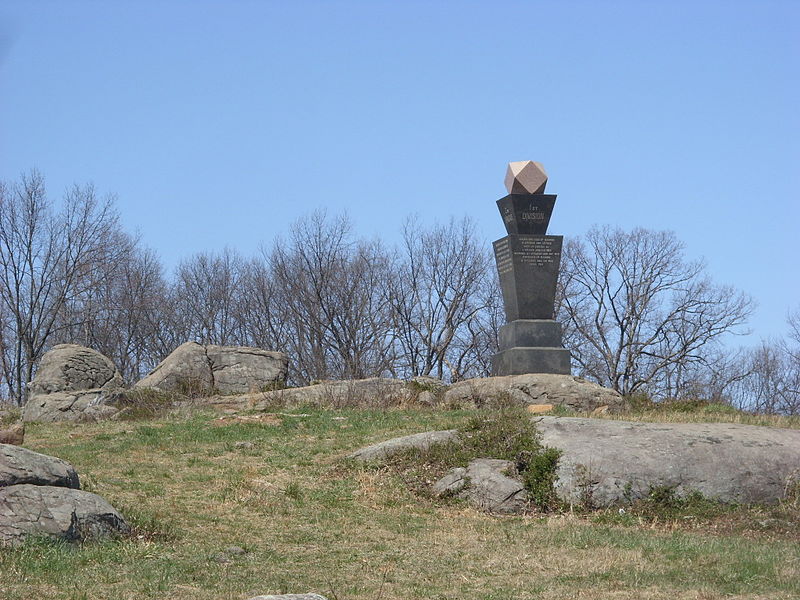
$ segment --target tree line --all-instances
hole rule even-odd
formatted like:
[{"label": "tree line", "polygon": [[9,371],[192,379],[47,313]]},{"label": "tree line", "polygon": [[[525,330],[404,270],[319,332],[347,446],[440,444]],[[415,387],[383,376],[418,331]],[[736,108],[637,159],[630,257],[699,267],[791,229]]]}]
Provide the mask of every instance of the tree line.
[{"label": "tree line", "polygon": [[[137,381],[183,341],[283,350],[290,356],[290,384],[299,385],[326,379],[429,375],[449,381],[489,375],[504,312],[490,245],[478,237],[474,221],[466,217],[432,225],[411,216],[404,222],[398,246],[358,236],[347,216],[315,212],[296,221],[284,236],[264,245],[256,256],[246,257],[229,248],[221,252],[198,252],[182,260],[169,276],[155,253],[122,228],[113,196],[100,196],[91,185],[73,186],[58,203],[48,195],[42,175],[34,171],[13,182],[0,182],[0,353],[3,394],[12,402],[24,404],[27,386],[44,351],[58,343],[75,343],[95,348],[113,359],[128,382]],[[644,393],[656,398],[707,398],[767,412],[800,413],[800,311],[791,318],[787,340],[765,341],[755,350],[730,351],[725,337],[742,331],[755,305],[745,293],[713,283],[701,261],[689,261],[674,233],[597,227],[565,242],[555,317],[565,326],[565,346],[572,351],[574,373],[628,394]]]}]

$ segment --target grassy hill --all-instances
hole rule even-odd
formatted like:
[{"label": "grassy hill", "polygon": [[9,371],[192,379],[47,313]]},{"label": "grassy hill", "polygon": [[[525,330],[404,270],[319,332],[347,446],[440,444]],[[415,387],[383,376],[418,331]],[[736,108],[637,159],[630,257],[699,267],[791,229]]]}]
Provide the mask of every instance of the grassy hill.
[{"label": "grassy hill", "polygon": [[[36,542],[0,553],[0,598],[238,600],[259,594],[315,591],[335,600],[413,599],[482,599],[645,598],[643,599],[800,598],[800,499],[793,495],[777,507],[721,507],[708,502],[684,503],[660,496],[627,508],[601,511],[570,510],[505,518],[481,513],[456,500],[442,502],[414,494],[396,471],[353,465],[342,457],[362,445],[409,433],[462,426],[475,412],[436,410],[300,410],[263,414],[226,415],[205,411],[178,411],[144,420],[81,424],[29,425],[26,447],[69,460],[77,467],[84,488],[102,495],[123,512],[136,529],[133,538],[75,547],[51,542]],[[650,420],[718,420],[798,427],[798,420],[749,416],[707,405],[638,408],[623,418]]]}]

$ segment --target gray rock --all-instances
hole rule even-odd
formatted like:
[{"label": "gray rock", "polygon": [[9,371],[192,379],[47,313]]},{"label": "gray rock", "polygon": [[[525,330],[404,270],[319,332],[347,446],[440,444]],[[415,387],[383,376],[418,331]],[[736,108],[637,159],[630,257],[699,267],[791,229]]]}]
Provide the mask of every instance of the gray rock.
[{"label": "gray rock", "polygon": [[372,408],[383,408],[400,405],[410,400],[413,396],[407,382],[388,378],[369,378],[360,380],[331,380],[304,387],[290,388],[231,396],[207,398],[201,401],[205,404],[210,404],[219,408],[252,409],[262,411],[271,411],[277,406],[290,408],[307,405],[334,409],[351,407]]},{"label": "gray rock", "polygon": [[482,458],[471,461],[466,469],[461,468],[453,469],[434,485],[433,490],[437,496],[453,494],[466,499],[475,507],[488,512],[503,513],[516,513],[524,511],[528,504],[527,494],[521,482],[507,475],[514,467],[513,463],[505,460]]},{"label": "gray rock", "polygon": [[466,468],[459,467],[450,470],[447,474],[433,485],[432,491],[435,496],[439,497],[455,495],[461,492],[468,485],[468,480],[466,477]]},{"label": "gray rock", "polygon": [[61,421],[93,421],[112,416],[117,410],[109,405],[114,399],[113,392],[123,386],[122,377],[111,360],[95,350],[74,344],[62,344],[54,347],[43,356],[33,380],[28,384],[29,396],[23,415],[23,420],[44,422]]},{"label": "gray rock", "polygon": [[314,593],[307,593],[305,594],[293,594],[271,595],[263,595],[250,598],[249,600],[327,600],[325,597]]},{"label": "gray rock", "polygon": [[545,404],[562,405],[576,411],[591,411],[601,406],[608,406],[611,411],[622,408],[625,403],[623,398],[615,391],[571,375],[542,374],[517,375],[471,379],[455,383],[445,392],[443,400],[446,406],[482,406],[507,401],[522,404]]},{"label": "gray rock", "polygon": [[149,374],[133,386],[137,388],[153,388],[165,391],[185,392],[190,389],[200,392],[205,392],[215,389],[224,394],[240,394],[257,391],[269,386],[285,381],[288,363],[288,357],[283,353],[247,347],[204,345],[193,342],[188,342],[181,345],[166,358]]},{"label": "gray rock", "polygon": [[768,503],[778,501],[783,495],[786,481],[800,471],[800,430],[722,423],[665,424],[564,417],[540,417],[535,419],[544,445],[563,450],[557,472],[556,493],[567,502],[580,502],[588,493],[594,506],[605,506],[646,496],[652,487],[667,486],[679,496],[696,490],[709,498],[732,503]]},{"label": "gray rock", "polygon": [[70,488],[22,484],[0,488],[0,544],[18,545],[28,536],[44,536],[71,541],[85,541],[110,536],[130,533],[130,528],[121,515],[107,502],[95,494]]},{"label": "gray rock", "polygon": [[59,421],[74,422],[93,422],[114,417],[119,410],[111,404],[117,401],[118,396],[115,391],[95,390],[64,392],[56,392],[44,395],[38,395],[30,398],[25,406],[23,419],[28,422],[55,422]]},{"label": "gray rock", "polygon": [[77,391],[99,389],[114,389],[122,386],[122,377],[111,360],[99,352],[90,348],[72,344],[62,344],[55,346],[42,357],[35,376],[28,386],[30,395],[50,394],[54,392]]},{"label": "gray rock", "polygon": [[76,489],[80,488],[78,475],[73,466],[61,459],[34,452],[25,448],[11,445],[0,444],[0,489],[10,486],[22,484],[63,487]]},{"label": "gray rock", "polygon": [[457,434],[457,430],[444,430],[442,431],[436,431],[426,432],[400,437],[368,446],[360,449],[349,455],[349,457],[360,462],[368,462],[376,460],[384,459],[400,451],[410,448],[426,449],[436,443],[440,443],[452,440],[456,438]]}]

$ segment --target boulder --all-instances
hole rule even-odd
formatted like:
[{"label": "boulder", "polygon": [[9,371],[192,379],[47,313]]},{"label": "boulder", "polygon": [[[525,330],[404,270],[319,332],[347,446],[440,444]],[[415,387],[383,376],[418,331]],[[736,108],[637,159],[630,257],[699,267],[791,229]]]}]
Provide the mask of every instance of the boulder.
[{"label": "boulder", "polygon": [[17,423],[7,427],[9,428],[0,429],[0,444],[7,444],[20,445],[24,442],[25,428],[24,423]]},{"label": "boulder", "polygon": [[72,488],[22,484],[0,488],[0,544],[14,545],[22,542],[28,535],[45,536],[68,541],[86,541],[114,535],[123,535],[130,532],[130,528],[121,515],[104,499],[92,493]]},{"label": "boulder", "polygon": [[122,377],[111,360],[95,350],[74,344],[62,344],[54,347],[43,356],[33,380],[28,384],[29,396],[23,414],[23,420],[45,422],[95,420],[113,415],[117,410],[109,405],[114,399],[113,391],[123,387]]},{"label": "boulder", "polygon": [[368,446],[360,449],[349,455],[348,457],[360,462],[369,462],[377,460],[385,459],[398,452],[410,448],[426,449],[432,445],[437,443],[441,443],[455,439],[457,435],[457,430],[444,430],[419,433],[396,438]]},{"label": "boulder", "polygon": [[270,595],[262,595],[251,598],[248,600],[327,600],[325,597],[314,593],[306,593],[304,594],[292,594]]},{"label": "boulder", "polygon": [[79,489],[79,477],[73,466],[64,460],[35,452],[21,447],[4,444],[0,444],[0,489],[9,486],[28,484],[47,486],[63,487],[75,489]]},{"label": "boulder", "polygon": [[667,487],[680,497],[696,490],[708,498],[728,503],[772,503],[783,497],[787,480],[797,476],[800,465],[800,430],[726,423],[647,423],[600,419],[546,416],[535,419],[543,444],[563,451],[557,470],[556,493],[564,501],[577,503],[588,497],[594,506],[606,506],[644,497],[654,487]]},{"label": "boulder", "polygon": [[525,405],[538,404],[562,405],[579,412],[591,411],[600,406],[608,406],[612,410],[623,409],[625,402],[621,395],[615,391],[572,375],[544,374],[525,374],[471,379],[455,383],[444,393],[444,405],[449,406],[482,406],[511,401]]},{"label": "boulder", "polygon": [[181,345],[166,358],[149,374],[133,386],[137,388],[151,388],[182,393],[193,392],[207,393],[216,390],[223,394],[241,394],[257,391],[285,382],[288,363],[287,356],[283,353],[247,347],[204,345],[193,342],[188,342]]},{"label": "boulder", "polygon": [[475,507],[488,512],[503,513],[518,513],[524,511],[528,504],[528,497],[523,485],[519,480],[509,476],[514,474],[514,464],[506,460],[482,458],[471,461],[466,468],[457,468],[450,471],[432,487],[436,496],[455,495],[464,498]]}]

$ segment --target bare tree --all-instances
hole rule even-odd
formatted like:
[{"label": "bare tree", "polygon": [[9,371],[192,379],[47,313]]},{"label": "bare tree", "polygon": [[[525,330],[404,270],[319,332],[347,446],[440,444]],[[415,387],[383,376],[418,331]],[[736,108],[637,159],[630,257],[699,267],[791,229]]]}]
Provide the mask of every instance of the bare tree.
[{"label": "bare tree", "polygon": [[198,253],[180,263],[177,269],[173,290],[178,315],[183,319],[183,328],[186,333],[186,340],[190,339],[202,343],[226,345],[242,342],[238,319],[241,287],[240,282],[244,268],[244,260],[234,251],[226,248],[221,254],[216,254],[204,252]]},{"label": "bare tree", "polygon": [[46,194],[44,180],[38,172],[32,171],[17,183],[0,185],[0,294],[13,334],[4,363],[7,369],[4,374],[15,402],[24,403],[26,383],[32,378],[36,363],[59,328],[59,318],[65,306],[87,292],[120,256],[112,244],[119,231],[118,220],[111,196],[100,200],[92,186],[75,186],[67,192],[60,210],[56,211]]},{"label": "bare tree", "polygon": [[687,261],[683,255],[683,246],[672,233],[635,229],[629,233],[618,229],[594,227],[582,238],[573,239],[565,245],[562,267],[562,294],[559,306],[559,318],[565,327],[565,344],[571,350],[574,364],[582,374],[627,395],[646,390],[655,395],[673,395],[681,380],[680,369],[708,362],[707,351],[726,334],[738,331],[753,310],[753,302],[749,297],[727,286],[715,285],[706,274],[703,261]]},{"label": "bare tree", "polygon": [[[429,375],[456,380],[462,377],[463,360],[470,353],[465,351],[461,357],[453,355],[456,340],[471,326],[476,334],[480,316],[490,300],[480,294],[488,273],[489,261],[484,245],[477,239],[474,222],[467,218],[424,229],[416,218],[409,218],[403,226],[403,243],[392,278],[389,299],[392,305],[394,333],[402,362],[401,368],[410,375]],[[466,335],[474,343],[477,337]]]},{"label": "bare tree", "polygon": [[300,382],[333,377],[359,378],[384,372],[390,365],[389,312],[385,296],[388,259],[379,242],[353,241],[351,223],[346,216],[329,218],[325,212],[316,212],[293,225],[288,243],[278,240],[269,255],[270,267],[291,331],[294,378]]},{"label": "bare tree", "polygon": [[109,356],[117,365],[126,381],[133,382],[151,370],[159,360],[174,347],[172,338],[164,345],[164,337],[169,335],[170,328],[166,318],[169,314],[169,293],[163,277],[160,261],[152,251],[140,249],[134,240],[123,234],[119,236],[119,247],[129,247],[123,260],[106,265],[110,271],[85,294],[66,305],[59,320],[63,322],[53,341],[77,343],[93,348]]}]

